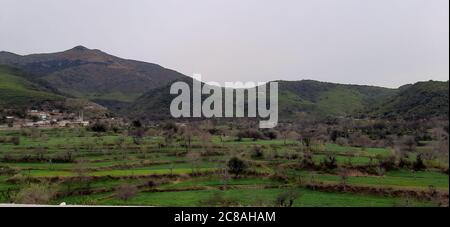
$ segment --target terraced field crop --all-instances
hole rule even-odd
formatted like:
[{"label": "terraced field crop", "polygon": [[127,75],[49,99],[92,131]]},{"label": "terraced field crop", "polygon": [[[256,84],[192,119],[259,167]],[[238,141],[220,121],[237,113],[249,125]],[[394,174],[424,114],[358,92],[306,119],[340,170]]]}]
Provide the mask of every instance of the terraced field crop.
[{"label": "terraced field crop", "polygon": [[[168,145],[162,136],[145,136],[137,143],[125,133],[96,133],[82,129],[51,129],[39,131],[39,136],[32,136],[22,130],[12,131],[0,131],[0,138],[20,137],[20,144],[12,144],[5,142],[0,144],[0,203],[10,203],[17,202],[18,195],[30,188],[36,187],[52,194],[52,199],[47,203],[56,204],[64,202],[68,204],[163,206],[277,206],[277,198],[287,192],[297,195],[293,206],[348,206],[352,207],[369,206],[439,206],[448,204],[449,174],[437,168],[429,168],[420,172],[404,168],[379,171],[379,164],[383,158],[392,155],[392,150],[388,148],[363,148],[340,146],[336,144],[322,144],[319,148],[308,151],[298,142],[290,140],[258,140],[212,137],[206,141],[200,138],[193,138],[188,148],[180,139]],[[238,175],[230,172],[229,160],[233,157],[237,157],[245,163],[247,168]],[[330,169],[324,168],[324,163],[331,154],[335,158],[337,166]],[[311,166],[301,166],[305,159],[305,151],[311,155]],[[131,190],[130,196],[121,196],[121,190]],[[440,160],[442,168],[448,168],[448,161]],[[262,151],[258,157],[254,155],[255,148]]]}]

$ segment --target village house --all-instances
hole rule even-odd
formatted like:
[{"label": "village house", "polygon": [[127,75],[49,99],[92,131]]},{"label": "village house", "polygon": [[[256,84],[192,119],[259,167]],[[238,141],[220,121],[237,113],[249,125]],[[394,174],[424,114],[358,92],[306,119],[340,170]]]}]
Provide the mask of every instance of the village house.
[{"label": "village house", "polygon": [[32,110],[31,109],[28,113],[28,116],[41,120],[46,120],[48,119],[50,114],[44,111]]},{"label": "village house", "polygon": [[[82,111],[77,117],[73,117],[77,115],[63,113],[59,110],[46,111],[30,110],[27,115],[34,121],[26,120],[21,123],[21,127],[29,128],[30,127],[44,127],[48,128],[53,127],[85,127],[89,126],[89,121],[85,121]],[[72,119],[74,120],[67,120]]]}]

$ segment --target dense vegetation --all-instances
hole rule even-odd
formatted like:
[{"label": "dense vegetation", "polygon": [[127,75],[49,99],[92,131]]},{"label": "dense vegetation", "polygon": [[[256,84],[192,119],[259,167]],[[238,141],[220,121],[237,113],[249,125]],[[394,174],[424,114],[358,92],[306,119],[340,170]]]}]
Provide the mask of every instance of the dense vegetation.
[{"label": "dense vegetation", "polygon": [[379,117],[398,118],[421,119],[439,116],[449,116],[449,82],[427,81],[429,82],[420,82],[416,84],[402,87],[397,94],[380,104],[371,110],[371,114]]}]

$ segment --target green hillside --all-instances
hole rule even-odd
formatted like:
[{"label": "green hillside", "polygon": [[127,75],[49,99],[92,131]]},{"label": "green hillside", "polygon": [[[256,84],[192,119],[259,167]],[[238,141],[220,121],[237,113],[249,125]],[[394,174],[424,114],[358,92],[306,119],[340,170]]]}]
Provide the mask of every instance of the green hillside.
[{"label": "green hillside", "polygon": [[396,93],[396,90],[378,87],[354,85],[346,85],[307,80],[301,81],[279,81],[279,101],[281,113],[286,117],[297,112],[303,112],[313,114],[320,117],[333,116],[343,116],[352,115],[374,104],[382,101]]},{"label": "green hillside", "polygon": [[25,107],[36,103],[56,101],[63,100],[63,97],[53,94],[41,87],[27,80],[21,76],[21,72],[15,69],[5,66],[0,66],[0,107],[5,108]]},{"label": "green hillside", "polygon": [[[303,81],[279,81],[279,111],[281,119],[286,119],[295,118],[298,113],[304,113],[311,114],[317,117],[338,116],[347,116],[356,114],[372,105],[380,103],[389,97],[395,94],[397,90],[384,88],[368,86],[350,85],[344,85],[307,80]],[[167,118],[170,114],[169,106],[172,100],[175,96],[169,94],[170,86],[168,86],[152,90],[142,96],[130,105],[122,109],[122,114],[136,118],[153,119],[151,120]]]},{"label": "green hillside", "polygon": [[399,118],[407,118],[414,119],[449,116],[449,82],[429,81],[427,82],[420,82],[413,85],[404,86],[398,90],[400,90],[398,94],[390,98],[384,102],[370,109],[369,114],[376,117]]}]

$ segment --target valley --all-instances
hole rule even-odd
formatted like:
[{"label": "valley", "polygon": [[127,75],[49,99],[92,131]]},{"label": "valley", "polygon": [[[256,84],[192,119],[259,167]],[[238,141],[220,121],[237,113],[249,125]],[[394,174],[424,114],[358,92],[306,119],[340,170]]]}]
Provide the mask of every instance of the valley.
[{"label": "valley", "polygon": [[48,54],[17,55],[9,52],[0,52],[0,170],[0,203],[31,204],[104,205],[201,207],[205,206],[236,207],[258,206],[265,207],[406,207],[448,207],[449,195],[448,123],[449,81],[427,81],[403,86],[396,89],[359,85],[348,85],[307,80],[279,82],[279,125],[273,129],[258,129],[258,118],[212,118],[172,119],[170,113],[170,103],[176,95],[170,95],[170,86],[174,81],[193,82],[190,77],[154,64],[119,58],[95,49],[78,46],[66,51]]}]

